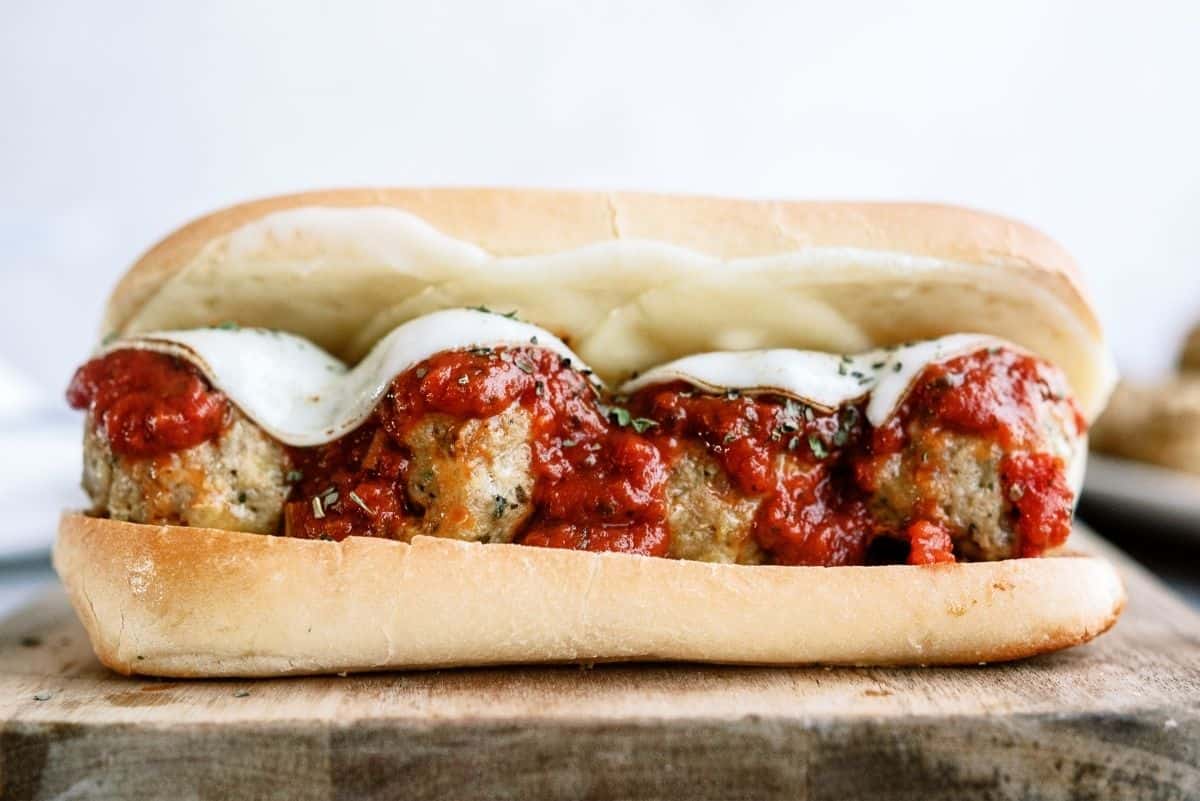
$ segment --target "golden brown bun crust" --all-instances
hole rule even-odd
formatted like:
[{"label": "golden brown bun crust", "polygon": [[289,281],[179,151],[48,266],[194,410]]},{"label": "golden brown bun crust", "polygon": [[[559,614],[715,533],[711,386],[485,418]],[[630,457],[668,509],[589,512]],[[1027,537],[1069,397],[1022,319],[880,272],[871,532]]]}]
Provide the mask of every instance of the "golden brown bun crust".
[{"label": "golden brown bun crust", "polygon": [[1004,217],[968,209],[934,204],[748,200],[646,193],[484,188],[380,188],[313,191],[241,203],[206,215],[172,233],[145,253],[124,276],[112,293],[106,325],[116,331],[169,278],[192,261],[211,241],[275,212],[313,206],[344,208],[375,206],[397,207],[417,216],[451,237],[473,243],[496,256],[525,256],[551,253],[616,239],[645,239],[667,242],[725,259],[773,255],[806,247],[848,247],[904,253],[959,262],[1009,266],[1046,273],[1068,285],[1076,308],[1099,333],[1099,321],[1080,288],[1078,267],[1064,248],[1037,230]]},{"label": "golden brown bun crust", "polygon": [[421,537],[410,544],[359,537],[336,543],[187,528],[130,524],[69,513],[62,518],[53,560],[101,661],[118,672],[168,676],[256,676],[490,664],[622,660],[673,660],[758,664],[965,664],[1022,658],[1086,642],[1112,626],[1126,599],[1115,569],[1101,559],[1073,556],[922,567],[819,568],[748,567],[504,545],[478,545]]}]

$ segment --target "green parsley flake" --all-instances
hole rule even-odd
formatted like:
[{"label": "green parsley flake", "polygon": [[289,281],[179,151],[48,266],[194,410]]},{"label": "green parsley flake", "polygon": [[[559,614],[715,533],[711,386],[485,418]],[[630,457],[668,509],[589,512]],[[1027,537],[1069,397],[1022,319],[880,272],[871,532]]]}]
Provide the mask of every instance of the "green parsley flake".
[{"label": "green parsley flake", "polygon": [[818,459],[823,459],[828,456],[828,452],[825,446],[817,436],[810,434],[808,437],[808,444],[811,451]]},{"label": "green parsley flake", "polygon": [[619,407],[609,407],[608,414],[609,418],[622,427],[628,427],[632,421],[632,415],[627,409]]},{"label": "green parsley flake", "polygon": [[469,310],[477,311],[482,313],[495,314],[510,319],[516,319],[517,313],[515,309],[506,313],[497,312],[484,305],[478,305],[480,306],[468,307]]}]

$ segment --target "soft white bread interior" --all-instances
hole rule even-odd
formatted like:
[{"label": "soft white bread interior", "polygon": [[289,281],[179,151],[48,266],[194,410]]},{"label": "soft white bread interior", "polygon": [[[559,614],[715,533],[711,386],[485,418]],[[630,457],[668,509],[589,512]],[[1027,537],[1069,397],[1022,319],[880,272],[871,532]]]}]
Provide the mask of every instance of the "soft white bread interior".
[{"label": "soft white bread interior", "polygon": [[397,324],[440,308],[479,305],[510,311],[559,335],[607,381],[616,384],[640,370],[687,354],[717,350],[787,347],[844,353],[960,332],[991,334],[1014,342],[1062,367],[1087,418],[1095,417],[1110,392],[1115,374],[1094,312],[1081,289],[1075,264],[1059,246],[1035,230],[1007,219],[964,209],[930,205],[748,201],[646,194],[488,189],[385,189],[314,192],[241,204],[203,218],[172,234],[144,255],[116,287],[106,313],[104,335],[197,327],[230,321],[290,331],[310,339],[345,360],[356,361]]},{"label": "soft white bread interior", "polygon": [[168,676],[255,676],[488,664],[652,659],[757,664],[961,664],[1016,659],[1085,642],[1111,627],[1125,602],[1124,589],[1113,567],[1101,559],[1070,556],[919,567],[750,567],[506,545],[482,545],[420,537],[411,544],[356,537],[337,543],[198,529],[138,525],[67,514],[62,519],[53,559],[101,661],[118,672]]}]

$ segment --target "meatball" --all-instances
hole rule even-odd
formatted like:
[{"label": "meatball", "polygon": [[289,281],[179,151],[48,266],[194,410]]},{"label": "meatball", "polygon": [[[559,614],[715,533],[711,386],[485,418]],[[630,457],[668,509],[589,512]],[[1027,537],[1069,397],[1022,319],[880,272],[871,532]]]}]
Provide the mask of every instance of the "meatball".
[{"label": "meatball", "polygon": [[1068,396],[1065,379],[1059,370],[1028,355],[1004,348],[989,348],[930,366],[892,419],[875,432],[871,452],[855,466],[856,477],[881,534],[896,533],[919,521],[937,524],[948,534],[956,555],[961,559],[990,560],[1035,555],[1064,541],[1069,533],[1086,425]]},{"label": "meatball", "polygon": [[[989,438],[952,432],[917,417],[907,425],[907,445],[898,452],[868,463],[864,484],[870,492],[868,506],[880,525],[898,530],[914,519],[930,519],[947,526],[958,557],[970,560],[997,560],[1019,556],[1015,508],[1002,480],[1002,462],[1010,454],[997,442]],[[1052,403],[1038,407],[1038,428],[1042,436],[1034,451],[1059,457],[1069,469],[1075,459],[1074,422],[1064,409]]]},{"label": "meatball", "polygon": [[140,523],[184,525],[268,534],[276,533],[289,487],[285,481],[290,464],[284,448],[233,408],[227,424],[216,437],[190,448],[155,457],[132,457],[115,454],[90,415],[85,423],[83,487],[93,501],[93,510],[114,519]]},{"label": "meatball", "polygon": [[408,483],[410,499],[424,510],[424,516],[414,524],[413,533],[485,542],[510,542],[532,513],[532,483],[531,414],[514,403],[502,413],[487,418],[462,420],[444,414],[428,414],[410,430],[403,441],[412,454]]},{"label": "meatball", "polygon": [[872,515],[883,526],[900,530],[913,518],[932,518],[946,525],[959,555],[968,559],[983,560],[1003,559],[1014,555],[1015,537],[1012,527],[1010,509],[1001,485],[1000,464],[1004,454],[998,444],[982,438],[921,429],[911,431],[908,446],[876,464],[873,479],[875,489],[868,502]]},{"label": "meatball", "polygon": [[756,564],[763,563],[763,555],[752,535],[760,499],[747,496],[733,486],[726,472],[700,443],[687,444],[672,466],[666,492],[670,535],[670,556],[674,558],[714,562]]}]

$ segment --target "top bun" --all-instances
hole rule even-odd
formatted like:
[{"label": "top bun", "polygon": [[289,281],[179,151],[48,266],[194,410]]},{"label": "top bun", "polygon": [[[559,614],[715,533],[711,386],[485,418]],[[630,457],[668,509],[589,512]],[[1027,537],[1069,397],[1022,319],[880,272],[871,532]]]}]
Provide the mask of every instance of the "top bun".
[{"label": "top bun", "polygon": [[537,323],[560,336],[609,383],[672,358],[710,350],[782,347],[848,352],[960,332],[986,333],[1013,341],[1063,368],[1088,419],[1101,410],[1116,378],[1097,318],[1080,285],[1078,270],[1068,253],[1042,234],[1015,221],[966,209],[920,204],[751,201],[649,194],[499,189],[367,189],[322,191],[270,198],[227,208],[192,222],[157,244],[130,269],[110,296],[102,334],[112,335],[228,323],[286,330],[310,339],[343,359],[354,362],[395,325],[439,308],[483,305]]}]

